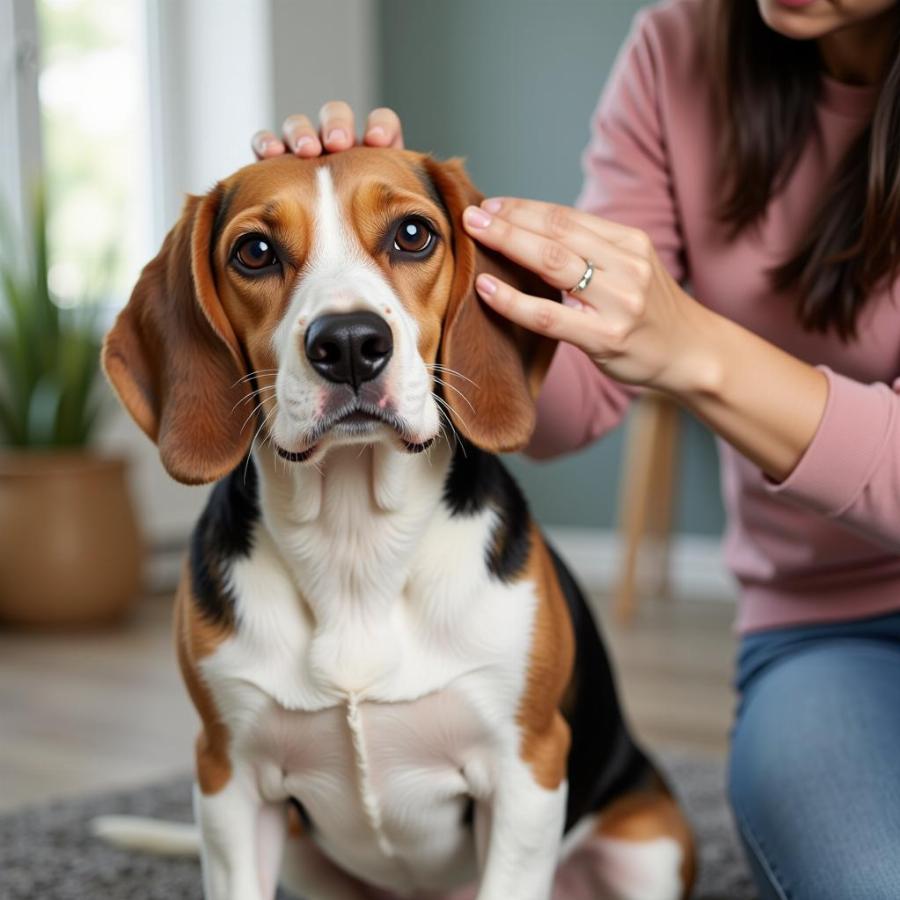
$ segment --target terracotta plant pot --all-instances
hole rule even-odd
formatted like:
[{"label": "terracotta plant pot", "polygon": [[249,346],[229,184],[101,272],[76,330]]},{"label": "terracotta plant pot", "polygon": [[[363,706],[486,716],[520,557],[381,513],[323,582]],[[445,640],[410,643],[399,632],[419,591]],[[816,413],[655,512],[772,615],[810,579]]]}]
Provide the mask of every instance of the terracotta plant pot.
[{"label": "terracotta plant pot", "polygon": [[140,583],[141,543],[126,480],[126,461],[87,453],[0,451],[0,622],[31,627],[89,626],[114,621],[127,613],[137,595]]}]

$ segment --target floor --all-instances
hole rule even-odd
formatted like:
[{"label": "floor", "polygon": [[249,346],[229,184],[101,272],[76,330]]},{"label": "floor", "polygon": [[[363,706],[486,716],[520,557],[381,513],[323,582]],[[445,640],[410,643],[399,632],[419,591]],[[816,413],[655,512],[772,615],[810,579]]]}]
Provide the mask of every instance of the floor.
[{"label": "floor", "polygon": [[[135,785],[187,770],[191,764],[195,719],[178,676],[170,638],[170,605],[166,597],[144,598],[128,624],[113,631],[60,635],[0,632],[0,811],[52,797]],[[733,608],[729,602],[676,601],[645,601],[633,626],[623,628],[605,618],[607,639],[615,658],[624,704],[636,732],[648,747],[681,747],[724,755],[733,700],[730,685],[734,640],[731,630]]]}]

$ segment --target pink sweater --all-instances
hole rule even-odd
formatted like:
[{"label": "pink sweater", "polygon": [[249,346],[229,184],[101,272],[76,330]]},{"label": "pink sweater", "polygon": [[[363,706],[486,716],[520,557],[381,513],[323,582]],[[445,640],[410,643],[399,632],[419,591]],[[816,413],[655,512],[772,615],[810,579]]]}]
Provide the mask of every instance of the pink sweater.
[{"label": "pink sweater", "polygon": [[[592,120],[592,138],[584,156],[585,182],[579,206],[606,218],[639,227],[648,233],[667,268],[699,301],[825,372],[830,386],[826,409],[814,439],[789,478],[777,485],[728,445],[720,441],[723,492],[729,521],[725,541],[726,561],[741,585],[740,631],[875,615],[900,610],[900,323],[900,311],[888,291],[871,298],[863,312],[856,341],[845,345],[836,336],[806,333],[796,321],[792,296],[776,296],[765,273],[792,248],[844,149],[866,123],[875,99],[874,89],[845,86],[826,77],[818,117],[822,141],[811,140],[789,183],[772,201],[762,224],[729,244],[713,212],[718,190],[714,162],[716,127],[710,112],[709,92],[699,52],[698,0],[670,0],[639,15]],[[568,344],[558,349],[539,402],[539,423],[530,453],[545,458],[585,446],[620,424],[633,392],[601,374],[585,355]]]}]

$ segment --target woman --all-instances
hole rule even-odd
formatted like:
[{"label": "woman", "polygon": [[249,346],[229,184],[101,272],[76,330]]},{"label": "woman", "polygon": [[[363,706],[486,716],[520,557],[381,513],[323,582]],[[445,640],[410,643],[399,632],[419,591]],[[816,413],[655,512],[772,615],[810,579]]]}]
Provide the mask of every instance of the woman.
[{"label": "woman", "polygon": [[[471,236],[525,265],[568,293],[566,307],[522,294],[484,274],[476,282],[483,301],[514,321],[561,341],[539,403],[539,423],[531,451],[545,457],[581,447],[619,424],[636,385],[666,392],[706,422],[719,435],[728,515],[727,557],[741,585],[738,685],[740,704],[733,737],[729,796],[762,896],[811,900],[900,898],[900,396],[900,313],[893,301],[900,229],[900,5],[893,0],[671,0],[640,15],[594,116],[579,210],[512,198],[492,198],[464,215]],[[291,151],[306,157],[351,146],[355,127],[348,107],[334,102],[321,111],[321,137],[303,116],[285,122],[285,142],[264,131],[253,142],[260,157]],[[367,122],[366,144],[401,147],[400,123],[390,110],[376,110]]]}]

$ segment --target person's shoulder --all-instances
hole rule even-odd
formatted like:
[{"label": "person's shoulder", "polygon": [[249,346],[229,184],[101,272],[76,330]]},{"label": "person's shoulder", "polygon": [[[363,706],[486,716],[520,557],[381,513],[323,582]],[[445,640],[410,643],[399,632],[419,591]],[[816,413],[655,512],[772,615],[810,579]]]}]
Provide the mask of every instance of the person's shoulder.
[{"label": "person's shoulder", "polygon": [[707,13],[708,0],[660,0],[662,1],[647,5],[637,12],[635,18],[639,28],[645,32],[667,38],[676,38],[699,44],[702,24]]},{"label": "person's shoulder", "polygon": [[670,54],[674,53],[681,56],[691,55],[699,50],[702,44],[703,23],[706,14],[707,0],[663,0],[640,9],[635,17],[635,32],[640,39],[650,43],[654,49]]},{"label": "person's shoulder", "polygon": [[637,44],[642,45],[653,61],[654,67],[664,70],[671,76],[696,77],[700,72],[703,55],[705,18],[707,14],[708,0],[663,0],[640,10],[635,17],[632,38]]}]

